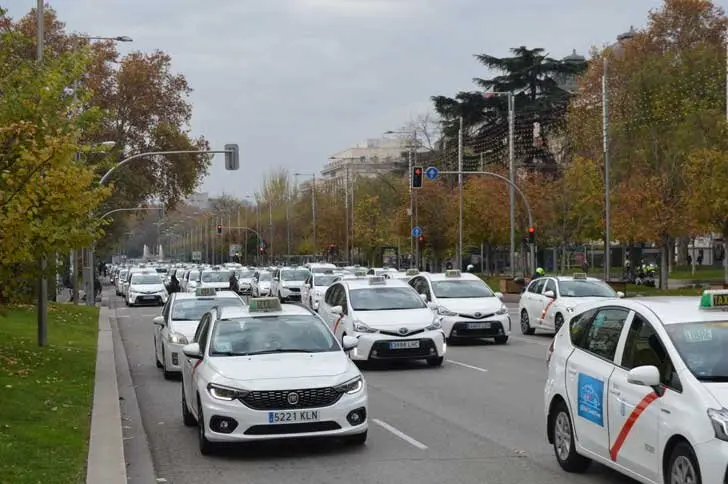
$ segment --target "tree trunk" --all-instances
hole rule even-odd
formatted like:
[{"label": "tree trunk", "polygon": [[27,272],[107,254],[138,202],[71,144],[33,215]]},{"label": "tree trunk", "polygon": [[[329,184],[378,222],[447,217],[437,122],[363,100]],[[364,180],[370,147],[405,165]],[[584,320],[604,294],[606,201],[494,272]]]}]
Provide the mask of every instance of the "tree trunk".
[{"label": "tree trunk", "polygon": [[677,261],[676,265],[682,267],[688,265],[688,250],[690,239],[690,237],[679,237],[677,240]]},{"label": "tree trunk", "polygon": [[661,238],[661,259],[659,279],[660,281],[660,289],[668,289],[669,264],[670,256],[672,251],[672,247],[671,240],[669,236],[663,235]]}]

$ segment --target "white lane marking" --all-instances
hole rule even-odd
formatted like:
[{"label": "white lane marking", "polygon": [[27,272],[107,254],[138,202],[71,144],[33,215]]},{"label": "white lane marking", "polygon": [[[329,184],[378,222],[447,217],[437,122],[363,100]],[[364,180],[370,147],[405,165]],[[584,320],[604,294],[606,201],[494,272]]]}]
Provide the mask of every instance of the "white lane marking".
[{"label": "white lane marking", "polygon": [[447,358],[447,362],[463,367],[471,369],[477,371],[485,373],[489,371],[488,370],[480,367],[474,366],[464,363],[448,359]]},{"label": "white lane marking", "polygon": [[376,424],[415,447],[421,450],[427,450],[428,448],[426,445],[420,442],[404,433],[392,426],[381,420],[377,419],[372,419]]}]

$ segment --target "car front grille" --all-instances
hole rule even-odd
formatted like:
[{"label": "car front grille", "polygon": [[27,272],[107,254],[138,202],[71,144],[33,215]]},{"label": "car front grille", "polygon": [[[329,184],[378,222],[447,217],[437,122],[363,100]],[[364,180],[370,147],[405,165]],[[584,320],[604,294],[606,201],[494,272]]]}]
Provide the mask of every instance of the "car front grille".
[{"label": "car front grille", "polygon": [[464,314],[462,313],[457,315],[460,317],[469,319],[480,320],[492,317],[496,314],[494,313],[476,313],[479,315],[477,316],[474,314]]},{"label": "car front grille", "polygon": [[[505,334],[503,330],[502,323],[497,321],[485,321],[484,324],[490,324],[490,328],[469,328],[468,326],[474,323],[460,322],[454,323],[451,336],[457,338],[470,338],[493,337]],[[480,323],[475,323],[476,324],[482,324]]]},{"label": "car front grille", "polygon": [[422,333],[426,330],[423,328],[421,329],[415,330],[408,332],[404,333],[404,334],[397,331],[390,331],[380,330],[380,333],[384,335],[399,337],[406,337]]},{"label": "car front grille", "polygon": [[[252,391],[239,400],[244,404],[250,408],[256,410],[280,410],[314,408],[327,407],[332,405],[340,399],[342,394],[331,387],[296,390],[258,391]],[[289,403],[289,393],[294,393],[298,395],[297,403],[293,404]]]},{"label": "car front grille", "polygon": [[322,432],[337,430],[341,428],[339,424],[333,421],[324,421],[322,422],[296,423],[290,424],[258,425],[252,426],[245,431],[245,435],[277,435]]}]

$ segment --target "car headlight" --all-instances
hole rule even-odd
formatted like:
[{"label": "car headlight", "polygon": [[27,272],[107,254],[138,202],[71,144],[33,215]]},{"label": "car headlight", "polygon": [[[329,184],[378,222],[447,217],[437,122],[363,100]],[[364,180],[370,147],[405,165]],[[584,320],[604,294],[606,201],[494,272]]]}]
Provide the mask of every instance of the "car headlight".
[{"label": "car headlight", "polygon": [[719,409],[708,409],[707,413],[712,425],[717,439],[728,442],[728,409],[724,408]]},{"label": "car headlight", "polygon": [[362,390],[363,386],[363,380],[361,376],[358,376],[350,380],[334,387],[335,390],[340,393],[353,394],[357,393]]},{"label": "car headlight", "polygon": [[441,319],[442,318],[435,318],[435,320],[428,326],[425,329],[429,331],[432,330],[438,330],[442,328]]},{"label": "car headlight", "polygon": [[232,401],[236,399],[245,397],[249,391],[224,386],[212,383],[209,383],[207,386],[208,391],[211,396],[216,399],[226,401]]},{"label": "car headlight", "polygon": [[455,316],[458,314],[442,306],[438,306],[437,313],[438,314],[442,316]]},{"label": "car headlight", "polygon": [[378,331],[370,327],[366,324],[364,322],[358,321],[353,322],[353,327],[356,332],[365,333],[377,333]]},{"label": "car headlight", "polygon": [[504,305],[502,305],[499,310],[494,314],[499,315],[503,315],[508,314],[508,308]]},{"label": "car headlight", "polygon": [[168,335],[167,339],[169,343],[176,344],[185,345],[189,344],[189,343],[186,337],[180,333],[174,332],[173,332]]}]

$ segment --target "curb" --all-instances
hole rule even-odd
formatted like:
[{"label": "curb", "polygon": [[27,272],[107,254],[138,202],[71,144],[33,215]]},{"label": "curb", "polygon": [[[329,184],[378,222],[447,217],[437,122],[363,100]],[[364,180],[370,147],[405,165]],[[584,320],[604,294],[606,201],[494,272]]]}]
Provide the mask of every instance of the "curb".
[{"label": "curb", "polygon": [[127,480],[122,431],[121,424],[121,417],[112,332],[110,324],[110,310],[106,304],[100,308],[93,406],[92,411],[89,447],[87,466],[86,484],[126,484]]}]

